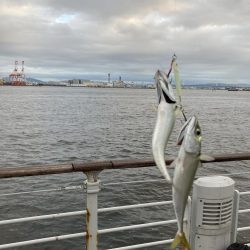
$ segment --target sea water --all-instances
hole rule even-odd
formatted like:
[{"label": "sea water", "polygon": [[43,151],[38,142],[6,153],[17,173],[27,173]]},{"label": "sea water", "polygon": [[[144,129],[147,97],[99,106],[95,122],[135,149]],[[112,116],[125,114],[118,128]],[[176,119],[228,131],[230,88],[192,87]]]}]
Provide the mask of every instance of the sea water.
[{"label": "sea water", "polygon": [[[156,90],[148,89],[116,89],[53,87],[0,87],[0,167],[14,167],[59,164],[76,162],[115,159],[137,159],[152,158],[151,147],[151,139],[156,118],[157,100]],[[213,91],[208,90],[184,89],[183,94],[183,102],[186,116],[197,115],[202,129],[202,152],[206,154],[223,154],[241,152],[250,152],[250,92],[239,91],[231,92],[224,90]],[[104,171],[99,175],[102,185],[98,200],[99,208],[156,201],[171,200],[171,189],[162,179],[157,167]],[[7,196],[0,196],[0,220],[22,217],[83,210],[86,205],[86,194],[82,189],[67,191],[50,191]],[[72,217],[0,226],[0,244],[66,234],[76,233],[85,231],[85,216]],[[86,177],[81,172],[57,175],[4,179],[0,179],[0,194],[42,190],[50,190],[69,186],[82,185]],[[173,219],[174,215],[172,205],[157,207],[105,213],[99,215],[99,229]],[[176,231],[176,225],[161,226],[107,234],[99,236],[99,249],[105,249],[173,238]],[[250,161],[204,164],[196,175],[229,175],[235,180],[237,189],[241,191],[250,190]],[[77,238],[68,240],[28,246],[19,249],[70,249],[74,250],[83,249],[84,238]],[[183,122],[181,114],[177,119],[175,127],[166,151],[166,157],[175,157],[179,151],[175,141]],[[239,226],[250,225],[249,215],[239,215]],[[245,196],[240,203],[241,208],[250,208],[250,197]],[[239,234],[239,241],[250,241],[249,232]],[[134,182],[143,180],[146,182],[127,184],[122,182]],[[153,249],[167,249],[167,246],[158,246]]]}]

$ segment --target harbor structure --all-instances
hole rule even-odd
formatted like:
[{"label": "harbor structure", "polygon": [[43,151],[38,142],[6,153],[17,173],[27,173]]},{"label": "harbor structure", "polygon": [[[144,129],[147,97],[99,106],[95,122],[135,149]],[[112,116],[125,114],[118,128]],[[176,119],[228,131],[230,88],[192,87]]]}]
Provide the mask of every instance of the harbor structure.
[{"label": "harbor structure", "polygon": [[18,66],[18,62],[16,59],[15,64],[14,71],[9,74],[9,82],[8,80],[7,85],[16,86],[25,86],[27,85],[26,78],[24,71],[24,61],[22,61],[22,65],[20,71]]}]

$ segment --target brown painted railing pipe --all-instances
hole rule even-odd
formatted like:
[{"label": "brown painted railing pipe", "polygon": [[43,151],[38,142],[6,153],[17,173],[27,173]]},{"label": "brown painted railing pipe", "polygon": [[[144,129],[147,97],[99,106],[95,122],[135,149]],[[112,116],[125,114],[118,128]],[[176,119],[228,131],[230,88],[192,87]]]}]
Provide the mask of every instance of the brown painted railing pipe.
[{"label": "brown painted railing pipe", "polygon": [[[135,159],[133,160],[121,160],[99,161],[88,162],[56,165],[31,166],[27,167],[7,168],[0,168],[0,178],[24,177],[25,176],[34,176],[43,175],[56,174],[76,172],[101,171],[107,169],[114,169],[135,168],[155,166],[155,162],[151,159]],[[208,162],[203,163],[222,162],[235,161],[250,160],[250,152],[245,153],[226,154],[220,155],[212,155],[215,159]],[[170,159],[165,161],[168,166],[172,163],[173,159]]]}]

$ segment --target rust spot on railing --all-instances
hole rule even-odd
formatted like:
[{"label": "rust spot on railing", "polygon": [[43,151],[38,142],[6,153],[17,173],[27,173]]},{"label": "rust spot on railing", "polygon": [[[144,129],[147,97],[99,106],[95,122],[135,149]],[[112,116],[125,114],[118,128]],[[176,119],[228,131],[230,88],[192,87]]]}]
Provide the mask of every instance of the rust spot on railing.
[{"label": "rust spot on railing", "polygon": [[91,237],[92,239],[92,236],[89,232],[89,227],[90,217],[91,215],[89,210],[87,207],[86,212],[86,237],[85,235],[86,243],[86,249],[89,250],[90,250],[89,243]]},{"label": "rust spot on railing", "polygon": [[90,250],[89,241],[91,236],[89,234],[87,229],[85,238],[86,240],[86,250]]},{"label": "rust spot on railing", "polygon": [[86,217],[87,229],[89,224],[90,218],[90,212],[88,208],[86,210]]}]

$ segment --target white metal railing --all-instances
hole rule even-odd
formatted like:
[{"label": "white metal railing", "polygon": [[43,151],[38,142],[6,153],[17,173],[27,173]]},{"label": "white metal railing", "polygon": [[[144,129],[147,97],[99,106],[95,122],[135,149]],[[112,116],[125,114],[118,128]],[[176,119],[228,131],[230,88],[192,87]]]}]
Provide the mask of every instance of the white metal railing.
[{"label": "white metal railing", "polygon": [[[40,193],[47,192],[68,191],[84,189],[86,187],[83,185],[74,185],[70,186],[63,186],[55,188],[47,189],[33,190],[20,192],[8,193],[0,194],[0,197],[9,196],[19,195],[23,194]],[[105,183],[101,183],[101,186],[105,187],[106,186],[111,186],[128,184],[130,185],[133,184],[139,185],[137,184],[152,183],[157,183],[161,182],[164,183],[165,181],[166,180],[162,178],[159,178],[155,179],[151,179],[141,180],[131,181],[119,182]],[[249,170],[245,172],[237,172],[233,173],[223,174],[223,176],[232,176],[239,175],[250,174]],[[241,192],[241,194],[246,194],[250,193],[250,192]],[[204,175],[200,176],[196,176],[196,178],[204,177]]]},{"label": "white metal railing", "polygon": [[[76,238],[86,236],[86,232],[82,233],[79,233],[63,235],[43,238],[39,239],[25,241],[0,245],[0,249],[5,249],[30,245],[62,240]],[[86,214],[86,210],[84,211],[78,211],[62,213],[45,215],[28,217],[15,219],[6,220],[0,221],[0,225],[7,225],[15,223],[19,223],[35,221],[39,220],[60,218],[69,216],[73,216],[82,215]],[[170,220],[153,222],[141,224],[138,224],[113,228],[103,229],[97,230],[98,234],[102,234],[123,231],[134,229],[145,228],[149,227],[166,225],[171,224],[176,224],[176,219]],[[144,208],[148,207],[168,205],[174,203],[171,201],[162,201],[160,202],[155,202],[139,204],[120,206],[115,207],[103,208],[98,209],[98,213],[109,212],[121,210],[125,210],[139,208]],[[146,243],[146,245],[142,244],[131,246],[128,248],[116,248],[119,249],[133,249],[140,248],[143,246],[152,246],[164,244],[167,242],[171,242],[173,240],[169,240],[159,241],[150,243]]]},{"label": "white metal railing", "polygon": [[[241,232],[250,230],[250,226],[245,226],[247,227],[243,227],[237,228],[237,232]],[[250,209],[240,209],[242,210],[238,210],[238,214],[240,214],[249,213],[250,211]],[[250,191],[246,191],[244,192],[239,192],[239,197],[245,196],[246,195],[250,195]]]},{"label": "white metal railing", "polygon": [[132,229],[137,229],[150,227],[155,226],[160,226],[172,224],[176,224],[176,219],[172,220],[162,221],[147,223],[139,224],[135,224],[133,225],[120,227],[105,229],[98,230],[98,233],[101,234],[109,233],[114,232],[124,231]]},{"label": "white metal railing", "polygon": [[5,244],[0,245],[0,249],[7,249],[15,247],[19,247],[31,245],[37,244],[50,242],[62,240],[75,238],[82,237],[86,236],[86,232],[82,232],[84,233],[79,233],[71,234],[56,236],[49,237],[38,239],[30,240],[26,241],[18,242],[13,243]]},{"label": "white metal railing", "polygon": [[[96,244],[97,240],[93,235],[124,231],[134,229],[144,228],[156,226],[161,226],[171,224],[176,224],[176,219],[170,220],[160,221],[124,226],[113,228],[102,229],[98,229],[98,214],[101,213],[122,210],[134,209],[158,206],[170,205],[174,202],[170,201],[166,201],[154,202],[130,205],[121,206],[105,208],[101,208],[97,209],[97,196],[99,189],[100,184],[97,180],[97,174],[99,173],[93,172],[95,173],[88,172],[88,179],[84,185],[82,185],[61,188],[59,189],[62,190],[69,190],[82,189],[86,186],[87,200],[87,208],[86,210],[52,214],[20,218],[5,220],[0,221],[0,225],[10,225],[16,223],[21,223],[49,219],[55,219],[64,217],[86,215],[87,219],[86,220],[87,231],[78,233],[68,234],[37,239],[5,244],[0,245],[0,249],[5,249],[43,243],[47,242],[58,241],[67,239],[71,239],[85,236],[86,238],[87,249],[96,249],[90,244]],[[173,239],[164,240],[133,245],[110,249],[107,250],[120,250],[137,249],[147,247],[160,245],[167,244],[171,243]],[[250,226],[237,228],[237,232],[241,232],[245,231],[250,230]],[[243,210],[238,210],[238,214],[242,214],[250,212],[250,209],[241,209]],[[238,196],[250,195],[250,191],[245,192],[240,192]],[[91,234],[92,235],[91,239],[87,236]],[[15,193],[13,194],[17,195],[20,193]],[[87,215],[91,212],[91,216]],[[126,184],[132,182],[125,182]],[[50,189],[53,190],[60,190],[56,189]],[[112,183],[115,185],[117,183]],[[185,224],[187,221],[185,219]]]},{"label": "white metal railing", "polygon": [[[32,190],[28,191],[16,192],[0,194],[0,197],[27,194],[49,192],[71,191],[76,190],[85,189],[85,187],[86,186],[78,184],[80,185],[64,186],[48,189]],[[112,186],[128,184],[130,185],[133,184],[139,185],[137,184],[152,183],[157,183],[161,182],[164,183],[165,181],[166,180],[162,178],[159,178],[155,179],[149,179],[143,180],[129,181],[119,182],[105,183],[101,183],[101,186],[104,187],[108,186]],[[250,174],[249,170],[245,172],[237,172],[233,173],[223,174],[223,176],[232,176],[239,175]],[[246,194],[250,193],[250,192],[241,192],[241,194]],[[204,177],[204,175],[200,176],[196,176],[196,178]]]},{"label": "white metal railing", "polygon": [[127,250],[136,249],[148,247],[162,245],[168,244],[172,243],[173,239],[168,239],[170,240],[165,240],[152,242],[148,243],[138,244],[130,246],[116,248],[108,249],[106,250]]},{"label": "white metal railing", "polygon": [[[70,212],[60,213],[45,215],[38,216],[26,217],[15,219],[4,220],[0,221],[0,226],[2,225],[6,225],[16,223],[20,223],[33,221],[49,219],[53,219],[72,216],[84,215],[86,214],[86,210],[82,210],[84,211],[76,211]],[[159,206],[171,204],[174,202],[170,201],[162,201],[160,202],[156,202],[146,203],[131,205],[119,206],[115,207],[103,208],[98,209],[98,213],[109,212],[121,210],[124,210],[138,208],[142,208],[155,206]]]},{"label": "white metal railing", "polygon": [[[57,191],[66,190],[64,191],[79,189],[85,189],[87,194],[87,210],[51,214],[19,218],[4,220],[0,221],[0,226],[5,225],[10,225],[16,223],[20,223],[36,221],[41,220],[54,219],[72,216],[77,216],[86,215],[86,223],[87,231],[85,232],[61,235],[30,240],[5,244],[0,245],[0,249],[5,249],[49,242],[75,238],[82,237],[86,236],[86,241],[87,249],[94,249],[94,245],[96,246],[97,241],[94,236],[98,234],[103,234],[115,232],[125,231],[133,229],[139,229],[143,228],[160,226],[172,224],[176,224],[176,219],[152,222],[140,224],[136,224],[127,226],[123,226],[114,228],[100,229],[97,228],[98,221],[97,220],[97,214],[107,212],[111,212],[121,210],[135,209],[169,205],[173,203],[172,201],[166,201],[154,202],[130,205],[102,208],[97,209],[97,194],[100,190],[99,188],[100,184],[97,180],[97,172],[88,172],[87,176],[87,180],[84,185],[80,185],[68,187],[63,187],[48,190],[53,191]],[[172,239],[168,239],[170,240],[165,240],[154,242],[136,245],[119,248],[117,249],[134,249],[143,247],[148,246],[154,246],[168,243],[172,241]],[[30,192],[20,192],[16,193],[3,194],[0,196],[8,196],[13,195],[26,194]],[[157,182],[160,180],[151,180],[151,182]],[[125,184],[131,184],[134,182],[125,182]],[[45,190],[36,190],[39,192],[45,192]],[[135,181],[138,183],[144,182],[146,181]],[[116,183],[111,183],[108,185],[116,185]],[[88,235],[92,235],[92,237],[88,237]],[[35,191],[31,191],[32,193],[37,192]],[[91,216],[88,214],[91,213]]]}]

